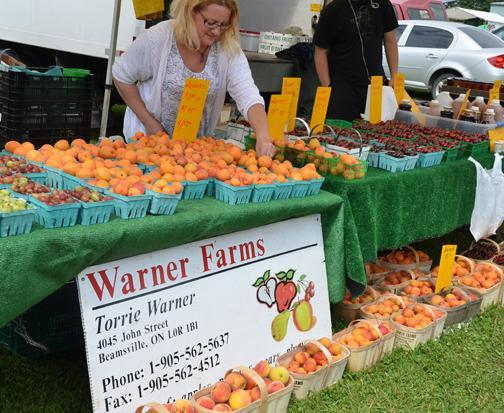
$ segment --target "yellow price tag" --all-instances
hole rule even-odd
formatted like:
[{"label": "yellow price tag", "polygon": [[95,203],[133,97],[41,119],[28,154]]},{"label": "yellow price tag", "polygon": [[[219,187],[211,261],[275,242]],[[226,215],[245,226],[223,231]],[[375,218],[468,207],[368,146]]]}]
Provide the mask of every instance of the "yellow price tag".
[{"label": "yellow price tag", "polygon": [[[332,87],[318,87],[313,108],[311,120],[310,125],[310,129],[312,129],[313,133],[318,133],[319,131],[323,131],[323,125],[325,124],[331,93]],[[316,126],[318,130],[313,130]]]},{"label": "yellow price tag", "polygon": [[442,250],[439,271],[436,283],[436,288],[435,292],[438,293],[442,291],[443,289],[452,285],[453,270],[457,249],[457,245],[445,245]]},{"label": "yellow price tag", "polygon": [[466,92],[464,100],[462,104],[459,112],[457,118],[457,120],[459,120],[465,109],[466,111],[468,103],[468,102],[471,91],[471,89],[470,89]]},{"label": "yellow price tag", "polygon": [[495,128],[497,129],[490,130],[488,131],[490,140],[490,149],[493,153],[494,149],[494,146],[495,142],[502,141],[504,141],[504,128]]},{"label": "yellow price tag", "polygon": [[314,3],[310,4],[310,11],[314,13],[320,13],[321,11],[321,4],[319,3]]},{"label": "yellow price tag", "polygon": [[272,95],[270,101],[268,112],[268,124],[270,136],[273,142],[278,145],[283,145],[285,139],[284,135],[287,122],[288,122],[292,95],[285,95]]},{"label": "yellow price tag", "polygon": [[199,129],[210,84],[210,80],[204,80],[200,79],[188,78],[185,83],[173,133],[173,139],[190,143],[196,140]]},{"label": "yellow price tag", "polygon": [[489,103],[490,105],[493,100],[500,100],[500,91],[502,84],[502,80],[496,80],[494,83],[493,87],[489,92]]},{"label": "yellow price tag", "polygon": [[404,98],[405,94],[405,78],[406,78],[404,73],[397,73],[395,76],[394,81],[394,85],[393,85],[397,103],[400,104]]},{"label": "yellow price tag", "polygon": [[282,95],[290,95],[292,96],[287,129],[288,132],[295,130],[295,120],[297,113],[300,92],[301,86],[301,78],[283,78]]},{"label": "yellow price tag", "polygon": [[382,104],[383,82],[383,76],[373,76],[371,79],[371,86],[370,109],[370,123],[375,124],[381,122],[382,114]]}]

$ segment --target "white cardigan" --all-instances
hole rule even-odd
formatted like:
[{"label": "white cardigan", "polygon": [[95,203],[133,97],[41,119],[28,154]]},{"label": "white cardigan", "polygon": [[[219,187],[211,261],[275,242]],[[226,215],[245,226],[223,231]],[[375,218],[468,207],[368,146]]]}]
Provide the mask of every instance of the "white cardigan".
[{"label": "white cardigan", "polygon": [[[140,95],[144,102],[147,109],[157,120],[161,120],[161,90],[165,75],[165,70],[174,35],[172,21],[165,21],[154,26],[138,37],[122,56],[115,63],[112,71],[114,79],[127,84],[137,84]],[[227,90],[235,101],[239,110],[246,120],[248,111],[255,104],[265,104],[253,80],[248,62],[243,52],[233,56],[220,49],[219,44],[219,82],[221,86],[217,94],[215,105],[211,110],[211,129],[214,130],[219,121]],[[124,135],[128,140],[137,132],[145,132],[145,128],[130,108],[127,108],[124,121]]]}]

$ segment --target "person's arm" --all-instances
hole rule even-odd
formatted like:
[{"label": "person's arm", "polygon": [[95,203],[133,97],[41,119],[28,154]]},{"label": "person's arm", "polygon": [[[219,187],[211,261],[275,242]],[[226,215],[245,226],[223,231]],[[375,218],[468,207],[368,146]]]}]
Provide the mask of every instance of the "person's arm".
[{"label": "person's arm", "polygon": [[258,156],[266,155],[272,157],[274,156],[275,152],[275,148],[271,141],[269,134],[268,121],[264,106],[261,104],[254,104],[248,111],[248,120],[255,132],[257,141],[256,147],[256,151]]},{"label": "person's arm", "polygon": [[314,60],[317,73],[321,86],[329,86],[331,82],[329,70],[328,55],[328,49],[323,49],[317,46],[315,46]]},{"label": "person's arm", "polygon": [[384,33],[384,45],[387,61],[389,68],[391,76],[390,85],[394,88],[395,77],[398,71],[398,63],[399,57],[397,41],[396,37],[395,30],[388,32]]},{"label": "person's arm", "polygon": [[121,97],[129,108],[132,110],[144,126],[148,135],[152,135],[159,131],[163,130],[161,123],[150,114],[146,107],[144,102],[141,97],[136,84],[129,84],[121,82],[114,78],[114,83],[117,90]]}]

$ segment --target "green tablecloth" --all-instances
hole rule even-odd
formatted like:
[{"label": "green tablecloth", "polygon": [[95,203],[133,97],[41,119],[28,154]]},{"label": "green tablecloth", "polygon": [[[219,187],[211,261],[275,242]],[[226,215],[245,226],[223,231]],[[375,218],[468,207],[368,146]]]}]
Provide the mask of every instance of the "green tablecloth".
[{"label": "green tablecloth", "polygon": [[[0,239],[0,327],[58,289],[88,266],[184,244],[203,239],[269,224],[290,218],[322,213],[322,218],[330,299],[332,303],[342,300],[345,288],[345,249],[343,200],[339,197],[323,191],[320,195],[297,200],[275,201],[264,204],[250,204],[243,206],[229,206],[210,197],[200,201],[184,201],[180,203],[175,215],[170,217],[149,216],[143,219],[129,220],[114,219],[107,224],[50,230],[37,229],[28,235]],[[355,281],[362,284],[366,281],[362,274],[353,277]],[[358,266],[363,264],[358,262],[350,266]],[[351,247],[358,249],[358,244]]]},{"label": "green tablecloth", "polygon": [[[365,260],[375,260],[378,251],[389,248],[397,248],[419,240],[437,237],[469,224],[474,205],[476,184],[476,173],[474,165],[465,159],[450,163],[445,163],[435,167],[420,169],[394,174],[380,169],[370,168],[367,176],[364,180],[346,181],[339,177],[332,177],[326,180],[324,189],[339,195],[345,200],[345,231],[347,238],[352,231],[360,244],[360,251],[346,250],[346,263],[353,262],[358,258],[354,254],[361,254]],[[493,154],[489,154],[477,159],[487,168],[493,165]]]}]

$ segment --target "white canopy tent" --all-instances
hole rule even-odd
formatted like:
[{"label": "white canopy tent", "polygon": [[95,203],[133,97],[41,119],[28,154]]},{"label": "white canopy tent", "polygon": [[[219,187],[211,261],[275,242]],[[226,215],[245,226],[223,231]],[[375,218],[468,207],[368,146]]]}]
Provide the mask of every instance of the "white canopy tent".
[{"label": "white canopy tent", "polygon": [[455,7],[447,10],[447,14],[450,20],[460,21],[464,21],[476,18],[478,18],[488,22],[496,23],[500,24],[504,24],[504,17],[496,13],[487,12],[476,10],[468,9],[459,7]]}]

